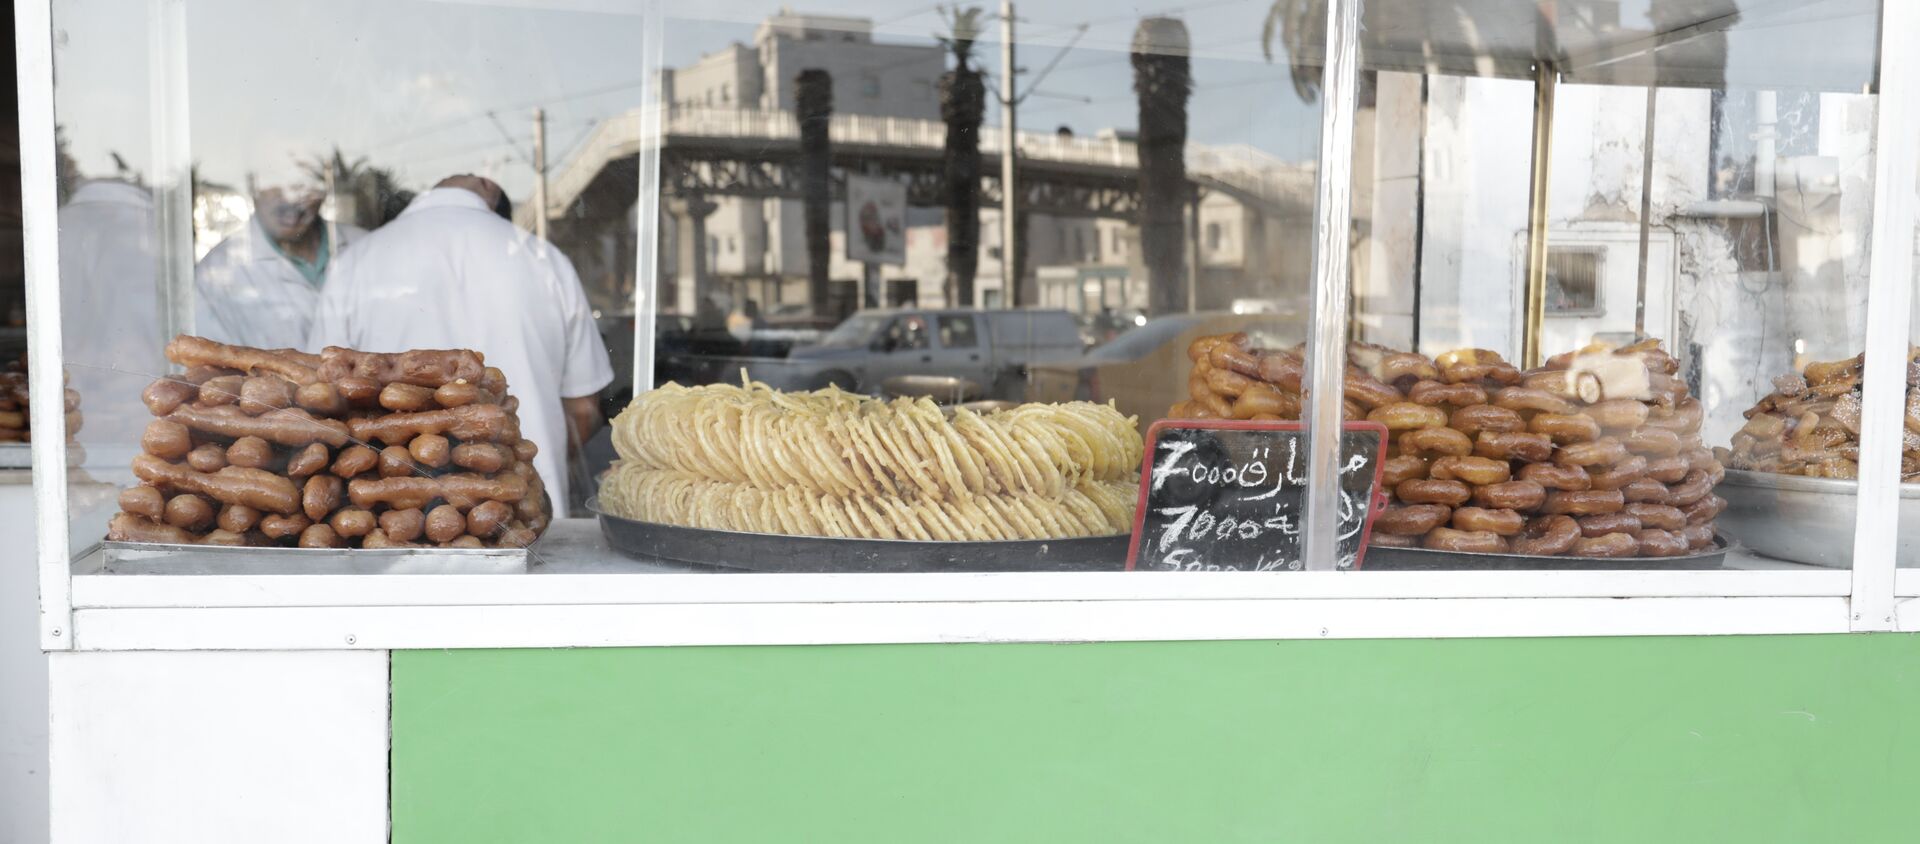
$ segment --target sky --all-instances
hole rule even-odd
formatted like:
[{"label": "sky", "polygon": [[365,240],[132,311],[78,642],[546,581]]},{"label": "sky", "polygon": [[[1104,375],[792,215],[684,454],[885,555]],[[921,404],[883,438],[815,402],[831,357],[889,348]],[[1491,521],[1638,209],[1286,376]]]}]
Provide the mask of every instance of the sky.
[{"label": "sky", "polygon": [[[250,175],[267,184],[292,176],[297,164],[334,148],[395,170],[414,187],[463,170],[493,175],[518,197],[530,190],[531,107],[547,108],[550,161],[562,161],[597,121],[638,107],[648,70],[641,62],[642,24],[638,2],[443,3],[430,0],[334,0],[302,3],[186,0],[188,94],[192,151],[204,178],[240,187]],[[1312,160],[1320,112],[1293,95],[1284,64],[1267,64],[1256,44],[1266,0],[1201,0],[1190,7],[1130,7],[1097,0],[1054,0],[1023,11],[1021,64],[1038,72],[1084,20],[1090,28],[1022,109],[1022,125],[1037,129],[1068,125],[1084,135],[1106,127],[1131,128],[1136,119],[1126,44],[1141,13],[1170,12],[1184,16],[1200,49],[1220,58],[1195,58],[1196,95],[1191,106],[1193,139],[1214,143],[1250,143],[1289,159]],[[116,152],[135,171],[150,170],[150,0],[55,0],[56,113],[85,175],[112,175]],[[683,65],[734,40],[750,41],[753,26],[778,7],[764,0],[668,0],[664,40],[667,65]],[[931,44],[942,24],[934,6],[872,0],[837,0],[800,8],[874,18],[881,42]],[[990,72],[998,70],[997,28],[977,47]]]},{"label": "sky", "polygon": [[[297,164],[335,148],[396,171],[406,185],[419,188],[457,171],[490,174],[521,199],[531,190],[531,108],[547,108],[549,159],[561,163],[598,121],[638,107],[650,69],[643,65],[641,0],[507,0],[471,2],[428,0],[179,0],[185,6],[191,148],[204,178],[239,186],[252,176],[268,184],[291,177]],[[1261,26],[1272,0],[1032,0],[1017,8],[1023,90],[1055,58],[1058,63],[1021,108],[1022,127],[1043,130],[1065,125],[1084,137],[1104,128],[1131,129],[1137,119],[1127,47],[1135,26],[1144,15],[1173,15],[1186,22],[1195,50],[1189,138],[1205,145],[1249,144],[1284,159],[1305,162],[1316,158],[1321,109],[1294,92],[1282,44],[1271,62],[1262,54]],[[116,153],[138,172],[150,167],[150,0],[55,0],[56,114],[85,175],[112,175]],[[753,27],[780,5],[769,0],[663,0],[665,64],[682,66],[733,41],[750,42]],[[797,5],[803,11],[870,18],[878,41],[929,44],[944,27],[937,5],[916,0],[818,0]],[[986,71],[999,73],[999,29],[996,21],[976,47]],[[1648,0],[1626,0],[1621,13],[1628,26],[1645,26]],[[1734,51],[1729,68],[1779,59]]]}]

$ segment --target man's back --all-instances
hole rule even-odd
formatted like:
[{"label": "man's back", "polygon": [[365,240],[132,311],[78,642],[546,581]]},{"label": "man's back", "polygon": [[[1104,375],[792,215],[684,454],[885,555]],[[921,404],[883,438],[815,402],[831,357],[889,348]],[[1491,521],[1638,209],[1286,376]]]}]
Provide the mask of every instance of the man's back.
[{"label": "man's back", "polygon": [[437,188],[422,195],[398,218],[362,239],[339,257],[322,295],[308,346],[314,351],[331,344],[384,353],[419,348],[471,348],[506,373],[511,392],[519,398],[523,434],[540,446],[536,464],[552,495],[556,515],[564,515],[566,502],[566,445],[561,396],[592,395],[612,380],[611,369],[575,272],[563,255],[494,214],[476,194],[460,188]]}]

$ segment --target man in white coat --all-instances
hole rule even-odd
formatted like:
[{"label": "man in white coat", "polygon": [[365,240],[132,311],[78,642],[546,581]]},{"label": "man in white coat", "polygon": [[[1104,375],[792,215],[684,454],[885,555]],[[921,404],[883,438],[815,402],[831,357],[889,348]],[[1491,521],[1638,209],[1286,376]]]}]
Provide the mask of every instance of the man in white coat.
[{"label": "man in white coat", "polygon": [[275,187],[260,191],[255,198],[255,213],[245,228],[221,242],[196,264],[196,333],[220,341],[270,349],[299,347],[306,341],[329,263],[365,231],[352,226],[331,224],[318,215],[323,194],[308,187]]},{"label": "man in white coat", "polygon": [[613,371],[582,286],[569,260],[550,244],[523,231],[495,211],[504,197],[499,185],[481,177],[463,175],[448,178],[415,199],[399,217],[366,236],[337,258],[321,296],[307,348],[315,353],[329,344],[385,353],[416,349],[472,348],[505,373],[511,393],[519,398],[522,433],[539,446],[535,464],[552,497],[556,518],[567,513],[569,441],[583,444],[601,424],[596,394],[613,381]]}]

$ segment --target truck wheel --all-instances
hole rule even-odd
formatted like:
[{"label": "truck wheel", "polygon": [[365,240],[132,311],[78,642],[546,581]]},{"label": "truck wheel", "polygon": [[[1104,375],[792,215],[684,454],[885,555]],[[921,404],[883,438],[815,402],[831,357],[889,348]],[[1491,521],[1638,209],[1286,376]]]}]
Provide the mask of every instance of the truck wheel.
[{"label": "truck wheel", "polygon": [[847,391],[855,391],[858,381],[851,373],[840,370],[831,370],[821,375],[820,387],[834,386]]}]

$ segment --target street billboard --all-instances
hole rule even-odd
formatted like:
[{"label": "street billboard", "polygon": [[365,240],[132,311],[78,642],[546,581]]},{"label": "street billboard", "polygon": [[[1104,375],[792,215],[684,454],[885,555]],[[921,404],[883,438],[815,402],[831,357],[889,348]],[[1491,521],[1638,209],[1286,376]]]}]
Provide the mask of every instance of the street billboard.
[{"label": "street billboard", "polygon": [[906,239],[906,186],[900,182],[884,178],[849,174],[847,179],[846,226],[846,248],[848,260],[859,262],[900,265],[905,263]]}]

